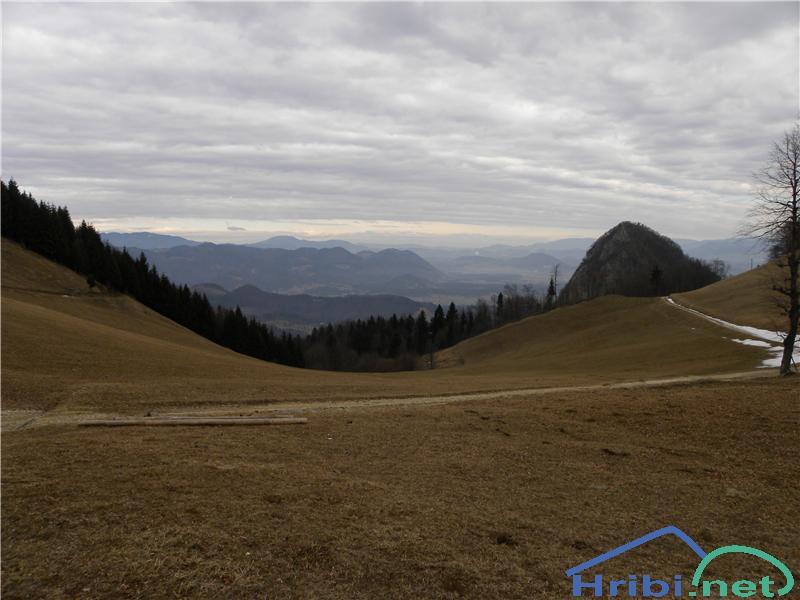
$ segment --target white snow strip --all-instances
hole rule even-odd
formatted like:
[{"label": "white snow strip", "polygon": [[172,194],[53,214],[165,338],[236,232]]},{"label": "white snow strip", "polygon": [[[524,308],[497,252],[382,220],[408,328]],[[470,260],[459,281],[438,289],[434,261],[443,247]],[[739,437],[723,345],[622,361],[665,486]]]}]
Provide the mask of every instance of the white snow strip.
[{"label": "white snow strip", "polygon": [[[741,339],[731,338],[732,341],[745,345],[767,348],[772,355],[771,357],[763,360],[759,368],[776,368],[780,367],[782,360],[783,350],[782,346],[771,344],[762,340],[746,339]],[[796,364],[800,359],[800,352],[796,352],[794,356]]]},{"label": "white snow strip", "polygon": [[[731,339],[735,342],[747,345],[767,348],[773,356],[763,361],[759,368],[780,368],[783,350],[782,345],[785,333],[780,331],[772,331],[734,324],[717,318],[677,303],[670,297],[665,297],[667,302],[681,309],[722,326],[739,332],[755,339]],[[800,364],[800,346],[796,345],[793,358],[796,364]]]},{"label": "white snow strip", "polygon": [[762,340],[746,339],[740,339],[732,338],[732,341],[745,345],[769,348],[773,347],[771,344]]},{"label": "white snow strip", "polygon": [[671,297],[667,297],[666,301],[682,309],[695,314],[701,317],[714,322],[722,326],[739,331],[751,337],[762,339],[772,343],[782,344],[785,333],[772,331],[734,324],[708,315],[699,311],[677,303]]}]

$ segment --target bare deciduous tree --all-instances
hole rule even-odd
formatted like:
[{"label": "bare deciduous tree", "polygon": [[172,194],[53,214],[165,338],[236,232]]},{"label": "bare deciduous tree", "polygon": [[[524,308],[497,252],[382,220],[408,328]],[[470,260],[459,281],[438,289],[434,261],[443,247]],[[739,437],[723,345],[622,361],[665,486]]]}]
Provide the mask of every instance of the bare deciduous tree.
[{"label": "bare deciduous tree", "polygon": [[772,287],[781,297],[780,307],[788,319],[788,327],[783,342],[783,354],[780,369],[781,375],[789,375],[793,369],[793,355],[798,329],[798,301],[800,293],[798,286],[798,273],[800,262],[800,122],[790,131],[785,133],[782,139],[774,144],[765,167],[754,176],[758,184],[756,205],[751,214],[753,224],[746,230],[749,235],[762,239],[774,249],[781,275]]},{"label": "bare deciduous tree", "polygon": [[723,259],[716,258],[711,261],[709,266],[712,270],[720,279],[724,279],[728,277],[730,272],[730,267]]},{"label": "bare deciduous tree", "polygon": [[558,294],[558,280],[559,276],[560,262],[554,265],[552,272],[552,276],[554,284],[554,289],[556,299]]}]

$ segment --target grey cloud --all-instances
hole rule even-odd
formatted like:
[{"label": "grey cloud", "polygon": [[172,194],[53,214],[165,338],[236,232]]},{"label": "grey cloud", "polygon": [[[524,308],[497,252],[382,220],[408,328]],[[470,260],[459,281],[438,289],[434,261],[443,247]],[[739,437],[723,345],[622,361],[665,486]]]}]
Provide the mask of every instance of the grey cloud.
[{"label": "grey cloud", "polygon": [[396,4],[178,3],[114,5],[88,4],[4,5],[3,177],[11,175],[48,201],[68,203],[74,214],[93,219],[149,217],[294,220],[323,219],[429,221],[602,230],[622,219],[640,219],[668,233],[708,237],[729,235],[736,230],[750,202],[747,184],[773,139],[796,118],[798,109],[798,4]]}]

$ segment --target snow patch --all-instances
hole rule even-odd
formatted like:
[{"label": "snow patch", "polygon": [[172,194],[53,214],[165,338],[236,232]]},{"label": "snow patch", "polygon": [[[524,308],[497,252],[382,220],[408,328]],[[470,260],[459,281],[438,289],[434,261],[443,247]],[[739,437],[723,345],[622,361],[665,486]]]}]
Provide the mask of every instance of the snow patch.
[{"label": "snow patch", "polygon": [[774,346],[762,340],[730,338],[735,342],[745,345],[770,348]]},{"label": "snow patch", "polygon": [[[681,309],[692,313],[722,326],[739,332],[755,339],[732,339],[732,341],[746,345],[767,348],[772,356],[764,360],[759,368],[775,368],[780,367],[782,358],[783,349],[782,345],[785,333],[778,331],[772,331],[731,323],[677,303],[671,297],[667,297],[666,301]],[[793,357],[796,364],[800,362],[800,348],[796,345]]]}]

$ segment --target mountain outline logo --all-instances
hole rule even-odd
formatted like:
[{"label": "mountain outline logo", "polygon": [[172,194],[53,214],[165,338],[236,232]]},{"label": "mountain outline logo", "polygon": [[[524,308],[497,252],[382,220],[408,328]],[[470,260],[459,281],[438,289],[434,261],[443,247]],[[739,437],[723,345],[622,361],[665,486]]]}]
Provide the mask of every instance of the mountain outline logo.
[{"label": "mountain outline logo", "polygon": [[[673,535],[685,543],[700,559],[691,579],[691,585],[694,589],[687,591],[689,597],[708,597],[714,594],[724,598],[730,595],[743,598],[752,597],[760,590],[765,598],[785,597],[794,587],[795,579],[790,569],[781,561],[772,555],[759,549],[742,545],[726,545],[707,553],[694,539],[673,524],[651,532],[566,570],[565,575],[573,579],[573,596],[581,597],[584,589],[592,590],[595,596],[601,596],[604,586],[604,575],[596,575],[591,582],[584,582],[580,574],[587,569],[601,564],[656,539],[669,535]],[[784,578],[785,582],[780,588],[773,589],[774,581],[768,576],[761,578],[758,582],[745,579],[738,580],[731,585],[723,580],[704,581],[702,576],[709,564],[717,558],[729,554],[744,554],[760,558],[778,570]],[[625,590],[628,597],[661,597],[672,591],[675,597],[683,596],[683,583],[681,575],[676,575],[672,582],[652,578],[648,575],[641,576],[641,582],[638,575],[631,575],[625,579],[609,580],[608,595],[613,598]]]}]

